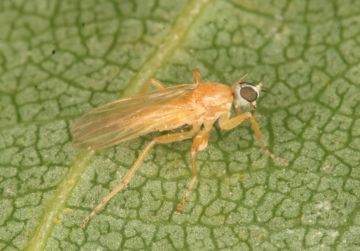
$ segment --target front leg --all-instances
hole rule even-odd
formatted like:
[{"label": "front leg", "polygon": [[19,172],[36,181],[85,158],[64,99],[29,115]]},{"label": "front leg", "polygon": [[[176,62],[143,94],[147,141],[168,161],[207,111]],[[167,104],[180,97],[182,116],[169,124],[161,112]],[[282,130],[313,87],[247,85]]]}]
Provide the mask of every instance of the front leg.
[{"label": "front leg", "polygon": [[254,116],[249,112],[245,112],[245,113],[240,114],[232,118],[230,118],[230,113],[227,113],[220,118],[219,121],[219,125],[221,129],[228,130],[232,129],[236,127],[246,120],[250,120],[251,126],[255,134],[255,138],[260,145],[264,153],[270,156],[273,160],[278,162],[283,165],[288,165],[288,161],[285,159],[279,157],[272,153],[267,147],[264,142],[260,128]]}]

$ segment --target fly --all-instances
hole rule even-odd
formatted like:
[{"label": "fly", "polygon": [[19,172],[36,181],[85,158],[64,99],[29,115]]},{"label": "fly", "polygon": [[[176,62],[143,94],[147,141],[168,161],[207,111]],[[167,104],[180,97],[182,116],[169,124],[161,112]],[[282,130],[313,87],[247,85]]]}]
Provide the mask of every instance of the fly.
[{"label": "fly", "polygon": [[[240,107],[249,106],[254,109],[262,88],[262,83],[255,85],[240,80],[232,87],[224,84],[212,82],[203,82],[199,69],[192,70],[193,84],[184,84],[173,87],[164,87],[162,83],[156,80],[150,82],[157,90],[153,92],[146,92],[148,87],[146,84],[143,93],[136,96],[117,100],[91,110],[76,121],[71,130],[73,137],[73,144],[79,148],[91,150],[104,149],[123,142],[128,141],[155,131],[167,131],[168,134],[156,137],[150,141],[142,151],[128,172],[122,179],[120,183],[114,187],[110,193],[103,197],[100,203],[81,221],[82,228],[117,194],[125,189],[141,165],[148,152],[157,144],[166,144],[192,138],[191,157],[192,177],[182,198],[176,208],[177,213],[182,210],[197,180],[199,172],[196,166],[196,156],[198,152],[204,150],[208,144],[209,134],[215,122],[218,121],[219,127],[225,130],[233,129],[245,121],[249,120],[256,139],[264,153],[281,164],[287,165],[287,160],[281,158],[272,153],[266,146],[263,140],[259,125],[250,111],[241,113]],[[232,104],[236,107],[237,115],[231,117]],[[182,130],[174,132],[175,129],[188,129]]]}]

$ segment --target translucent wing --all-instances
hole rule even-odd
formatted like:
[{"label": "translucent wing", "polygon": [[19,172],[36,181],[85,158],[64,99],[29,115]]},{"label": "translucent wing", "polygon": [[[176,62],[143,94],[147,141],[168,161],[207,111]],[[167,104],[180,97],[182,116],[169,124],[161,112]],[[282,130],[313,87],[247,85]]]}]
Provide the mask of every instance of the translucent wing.
[{"label": "translucent wing", "polygon": [[74,124],[71,130],[73,137],[73,142],[75,146],[80,148],[95,149],[105,148],[149,133],[154,131],[169,130],[188,123],[194,115],[190,107],[182,102],[178,102],[197,86],[190,84],[188,85],[179,85],[143,95],[117,100],[101,106],[90,111],[78,119]]}]

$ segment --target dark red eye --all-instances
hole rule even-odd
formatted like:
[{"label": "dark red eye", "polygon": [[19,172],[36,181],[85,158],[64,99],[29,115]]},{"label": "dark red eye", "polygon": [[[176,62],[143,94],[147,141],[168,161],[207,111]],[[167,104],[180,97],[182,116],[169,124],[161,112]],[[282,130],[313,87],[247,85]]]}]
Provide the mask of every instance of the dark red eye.
[{"label": "dark red eye", "polygon": [[254,88],[253,86],[242,86],[240,90],[240,95],[241,97],[249,102],[252,102],[256,100],[258,96],[258,94]]}]

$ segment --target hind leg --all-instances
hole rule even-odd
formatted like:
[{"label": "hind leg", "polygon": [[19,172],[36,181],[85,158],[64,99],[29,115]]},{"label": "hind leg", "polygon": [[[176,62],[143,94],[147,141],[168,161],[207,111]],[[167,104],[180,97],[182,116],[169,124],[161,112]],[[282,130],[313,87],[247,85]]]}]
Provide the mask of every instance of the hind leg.
[{"label": "hind leg", "polygon": [[166,88],[159,80],[154,79],[150,79],[150,81],[145,83],[141,90],[140,89],[140,94],[144,94],[148,92],[149,88],[150,84],[151,85],[157,90],[160,91]]},{"label": "hind leg", "polygon": [[149,151],[157,144],[161,144],[170,143],[183,140],[189,138],[193,137],[193,135],[197,133],[199,127],[195,126],[192,130],[189,131],[165,135],[154,138],[142,151],[135,162],[126,175],[122,178],[121,182],[112,189],[110,193],[103,197],[100,203],[84,218],[80,224],[82,228],[86,226],[89,221],[105,206],[108,204],[113,197],[127,187],[128,184],[134,176],[137,170],[138,170]]}]

